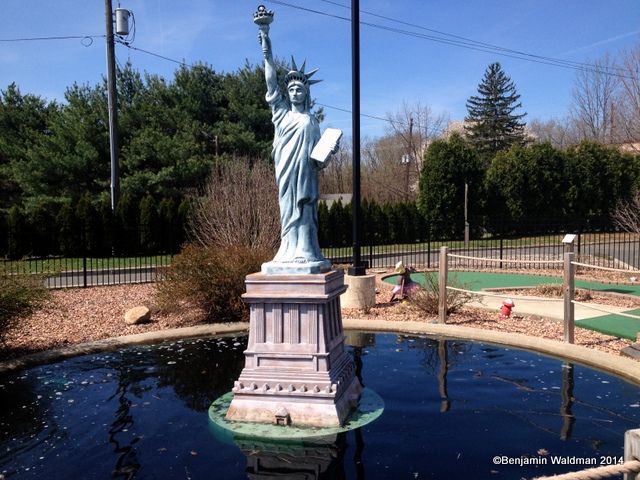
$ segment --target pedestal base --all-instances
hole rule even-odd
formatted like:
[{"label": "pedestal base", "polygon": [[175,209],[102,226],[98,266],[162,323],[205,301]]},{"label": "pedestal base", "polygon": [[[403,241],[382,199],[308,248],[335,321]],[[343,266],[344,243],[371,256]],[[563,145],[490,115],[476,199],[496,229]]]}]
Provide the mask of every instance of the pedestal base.
[{"label": "pedestal base", "polygon": [[343,274],[337,270],[322,274],[308,275],[265,275],[260,273],[246,276],[247,293],[242,297],[250,306],[250,331],[245,366],[233,389],[234,396],[226,416],[227,420],[281,424],[285,425],[329,427],[341,425],[357,404],[362,388],[356,376],[353,360],[344,349],[344,338],[340,309],[340,296],[345,290]]},{"label": "pedestal base", "polygon": [[376,300],[375,275],[369,275],[355,276],[347,275],[345,279],[348,286],[348,290],[341,297],[342,306],[346,308],[363,309],[371,308],[375,306]]},{"label": "pedestal base", "polygon": [[325,259],[320,261],[300,263],[290,262],[282,262],[272,261],[262,264],[261,269],[261,273],[265,275],[294,275],[317,274],[329,272],[331,269],[331,262]]}]

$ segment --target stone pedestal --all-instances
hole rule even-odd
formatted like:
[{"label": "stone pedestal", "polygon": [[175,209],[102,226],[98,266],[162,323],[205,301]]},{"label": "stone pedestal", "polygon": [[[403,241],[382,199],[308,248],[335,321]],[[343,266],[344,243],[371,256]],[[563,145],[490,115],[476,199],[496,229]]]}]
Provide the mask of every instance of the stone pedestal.
[{"label": "stone pedestal", "polygon": [[234,396],[226,415],[227,420],[329,427],[341,425],[358,402],[362,387],[355,375],[354,363],[345,349],[340,307],[340,296],[346,289],[343,272],[331,271],[326,273],[299,275],[267,275],[257,273],[246,276],[246,292],[242,297],[250,306],[250,331],[244,370],[232,388]]}]

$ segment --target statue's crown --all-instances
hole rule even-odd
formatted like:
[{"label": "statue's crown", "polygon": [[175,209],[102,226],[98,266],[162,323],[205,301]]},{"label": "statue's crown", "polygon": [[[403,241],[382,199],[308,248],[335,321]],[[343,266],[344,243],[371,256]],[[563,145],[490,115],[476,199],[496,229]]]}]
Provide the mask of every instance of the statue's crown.
[{"label": "statue's crown", "polygon": [[309,79],[320,69],[314,69],[306,74],[305,69],[306,60],[302,65],[299,70],[293,57],[292,58],[292,69],[286,74],[284,79],[285,85],[289,85],[290,83],[295,81],[299,82],[308,87],[313,84],[320,82],[322,80],[313,80]]}]

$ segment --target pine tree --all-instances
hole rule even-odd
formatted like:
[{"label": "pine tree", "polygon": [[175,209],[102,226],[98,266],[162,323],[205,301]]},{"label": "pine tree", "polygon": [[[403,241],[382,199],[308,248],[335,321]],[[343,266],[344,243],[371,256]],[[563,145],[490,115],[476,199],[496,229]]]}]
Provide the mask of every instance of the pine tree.
[{"label": "pine tree", "polygon": [[504,150],[515,144],[523,144],[525,140],[524,128],[525,123],[520,120],[527,114],[514,114],[515,110],[522,107],[514,83],[503,71],[500,63],[496,62],[488,66],[483,79],[478,86],[479,96],[473,96],[469,98],[466,104],[468,115],[465,119],[468,125],[465,129],[468,139],[478,152],[488,163],[498,151]]},{"label": "pine tree", "polygon": [[82,241],[86,252],[90,254],[95,254],[99,251],[101,242],[100,221],[98,214],[92,202],[92,195],[87,191],[82,196],[78,202],[75,209],[75,213]]},{"label": "pine tree", "polygon": [[152,195],[147,195],[140,203],[139,209],[140,215],[139,227],[140,231],[140,244],[145,252],[152,253],[157,249],[158,245],[159,231],[158,227],[159,223],[159,215],[155,200]]}]

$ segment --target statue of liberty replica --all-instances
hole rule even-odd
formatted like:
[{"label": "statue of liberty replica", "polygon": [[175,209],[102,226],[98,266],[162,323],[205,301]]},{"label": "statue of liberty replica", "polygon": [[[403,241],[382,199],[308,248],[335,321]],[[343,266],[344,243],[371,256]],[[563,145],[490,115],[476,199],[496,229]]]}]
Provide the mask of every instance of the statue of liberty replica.
[{"label": "statue of liberty replica", "polygon": [[318,242],[317,200],[319,195],[317,173],[337,149],[341,131],[329,129],[321,137],[318,120],[310,112],[310,85],[314,83],[310,78],[315,71],[306,73],[303,65],[299,70],[294,62],[280,85],[268,33],[273,14],[260,5],[254,15],[265,60],[266,100],[270,104],[275,131],[273,148],[281,221],[281,245],[274,259],[262,265],[262,271],[248,275],[245,280],[246,290],[243,299],[250,307],[250,330],[244,368],[232,390],[234,396],[225,415],[228,421],[269,423],[283,425],[324,427],[341,425],[357,406],[363,388],[355,374],[354,362],[345,349],[339,296],[346,291],[343,271],[331,270],[331,263],[322,256]]},{"label": "statue of liberty replica", "polygon": [[269,36],[269,26],[273,18],[272,12],[267,12],[264,6],[260,6],[253,19],[259,28],[259,37],[262,48],[267,90],[266,99],[270,106],[275,129],[272,154],[275,165],[276,179],[278,188],[281,226],[281,245],[273,260],[263,266],[263,273],[318,273],[328,271],[331,265],[322,255],[318,242],[318,226],[317,205],[319,194],[317,172],[324,167],[338,148],[339,131],[328,128],[327,143],[324,152],[314,154],[314,149],[321,138],[318,120],[310,111],[311,103],[310,85],[320,81],[311,79],[317,69],[305,73],[305,63],[299,70],[292,57],[292,69],[285,75],[283,85],[279,81]]}]

